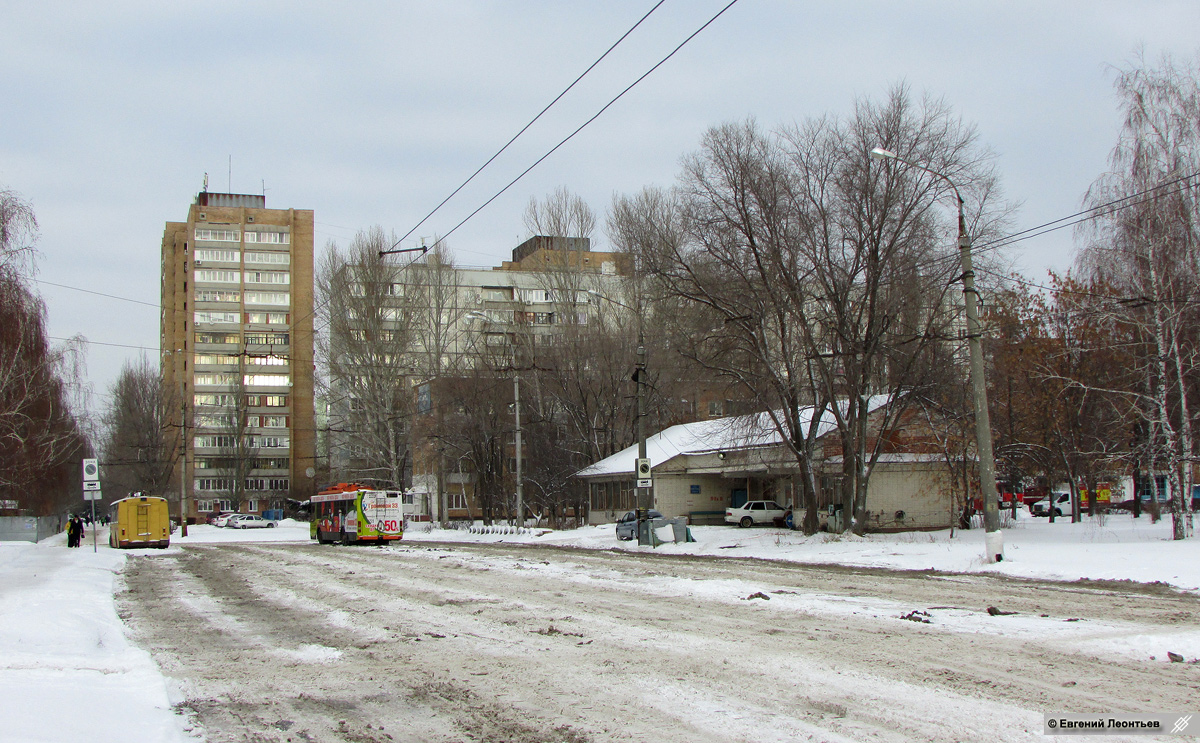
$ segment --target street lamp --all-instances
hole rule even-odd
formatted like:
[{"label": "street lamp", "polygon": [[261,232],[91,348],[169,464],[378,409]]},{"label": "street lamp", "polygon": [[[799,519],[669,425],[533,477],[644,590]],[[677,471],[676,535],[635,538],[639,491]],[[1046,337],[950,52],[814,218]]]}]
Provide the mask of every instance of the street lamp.
[{"label": "street lamp", "polygon": [[[634,379],[637,385],[636,390],[638,457],[639,463],[648,461],[644,421],[645,416],[644,403],[644,392],[646,369],[646,359],[643,326],[643,315],[640,308],[633,307],[606,295],[592,290],[586,290],[589,295],[605,300],[634,312],[637,318],[638,338]],[[639,486],[635,489],[638,507],[647,510],[653,508],[653,487],[644,488]],[[635,467],[635,484],[647,478],[642,478],[643,473],[650,478],[649,471],[642,473],[639,467]]]},{"label": "street lamp", "polygon": [[978,314],[978,294],[975,288],[970,238],[966,228],[963,199],[955,183],[944,174],[898,156],[895,152],[877,147],[870,151],[871,159],[894,160],[924,171],[945,181],[954,192],[958,211],[958,240],[962,273],[964,301],[966,311],[971,378],[982,495],[984,506],[986,561],[993,562],[1003,561],[1003,536],[999,528],[999,520],[995,471],[981,341],[981,330]]}]

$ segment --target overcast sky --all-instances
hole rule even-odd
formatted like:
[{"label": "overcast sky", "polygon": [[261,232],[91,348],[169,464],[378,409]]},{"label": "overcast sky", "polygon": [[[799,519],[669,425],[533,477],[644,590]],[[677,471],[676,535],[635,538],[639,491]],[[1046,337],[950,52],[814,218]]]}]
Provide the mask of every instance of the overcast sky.
[{"label": "overcast sky", "polygon": [[[155,0],[96,3],[0,1],[0,188],[15,190],[33,203],[41,225],[39,277],[54,337],[86,336],[89,377],[101,394],[138,350],[98,344],[141,346],[158,355],[157,307],[90,295],[48,282],[154,303],[159,297],[160,242],[165,221],[182,221],[207,172],[211,190],[266,194],[267,207],[315,209],[317,249],[376,223],[403,235],[645,13],[656,0],[585,2],[254,2],[165,3]],[[880,98],[897,82],[943,99],[977,129],[995,153],[1007,197],[1020,203],[1018,230],[1077,212],[1084,189],[1103,171],[1121,121],[1112,91],[1112,66],[1126,66],[1140,46],[1152,60],[1165,51],[1185,58],[1196,54],[1200,6],[1195,0],[1106,2],[818,2],[741,0],[668,62],[448,240],[460,264],[495,266],[524,236],[521,215],[528,200],[565,184],[603,214],[614,193],[673,183],[681,161],[709,126],[752,116],[767,128],[825,114],[844,115],[858,97]],[[729,0],[667,0],[611,56],[415,236],[445,233],[715,14]],[[1072,239],[1069,229],[1012,248],[1018,269],[1039,280],[1072,264]]]}]

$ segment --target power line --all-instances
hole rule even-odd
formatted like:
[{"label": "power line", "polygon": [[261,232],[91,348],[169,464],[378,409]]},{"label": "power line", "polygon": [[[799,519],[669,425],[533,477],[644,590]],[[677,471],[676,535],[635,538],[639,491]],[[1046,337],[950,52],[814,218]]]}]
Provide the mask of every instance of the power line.
[{"label": "power line", "polygon": [[442,242],[495,200],[551,155],[599,117],[622,97],[669,60],[681,49],[739,1],[732,0],[695,31],[686,38],[668,54],[613,98],[582,124],[534,162],[497,192],[469,214],[434,243],[431,248],[435,247]]},{"label": "power line", "polygon": [[573,81],[514,135],[495,153],[407,232],[392,246],[398,245],[410,236],[497,158],[573,88],[651,15],[666,1],[660,0]]}]

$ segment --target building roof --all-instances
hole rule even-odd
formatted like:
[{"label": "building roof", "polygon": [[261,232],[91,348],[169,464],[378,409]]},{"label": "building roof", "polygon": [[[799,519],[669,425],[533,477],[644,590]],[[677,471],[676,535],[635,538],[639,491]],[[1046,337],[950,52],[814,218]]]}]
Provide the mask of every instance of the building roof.
[{"label": "building roof", "polygon": [[[719,418],[672,426],[646,439],[646,449],[652,468],[681,455],[693,455],[738,451],[783,444],[783,439],[766,412],[754,414]],[[584,477],[631,474],[635,471],[638,448],[635,444],[577,472],[575,476]],[[818,435],[822,436],[837,428],[833,414],[828,410],[819,424]],[[868,399],[868,409],[873,412],[887,402],[888,396],[879,394]],[[811,406],[800,410],[801,419],[806,426],[815,412]]]}]

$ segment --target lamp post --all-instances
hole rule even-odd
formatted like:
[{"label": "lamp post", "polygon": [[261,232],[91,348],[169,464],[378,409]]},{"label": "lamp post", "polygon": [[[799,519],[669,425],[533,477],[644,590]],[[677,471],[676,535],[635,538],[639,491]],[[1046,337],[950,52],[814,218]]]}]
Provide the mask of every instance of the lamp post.
[{"label": "lamp post", "polygon": [[[641,310],[593,290],[587,290],[589,295],[605,300],[634,312],[637,318],[637,333],[638,337],[634,378],[636,383],[636,433],[638,441],[638,460],[643,461],[648,460],[644,420],[645,416],[644,403],[644,390],[646,370],[646,356],[644,340],[643,315]],[[653,488],[636,487],[635,491],[638,509],[653,509]],[[635,479],[641,479],[642,472],[638,472],[635,467]]]},{"label": "lamp post", "polygon": [[985,557],[988,562],[1003,561],[1003,535],[1000,531],[994,461],[981,342],[981,329],[978,314],[978,294],[975,288],[970,238],[966,228],[963,199],[955,183],[944,174],[900,157],[894,152],[876,146],[870,153],[871,159],[894,160],[926,172],[943,180],[950,185],[957,203],[958,217],[958,236],[966,317],[976,434],[985,525]]}]

